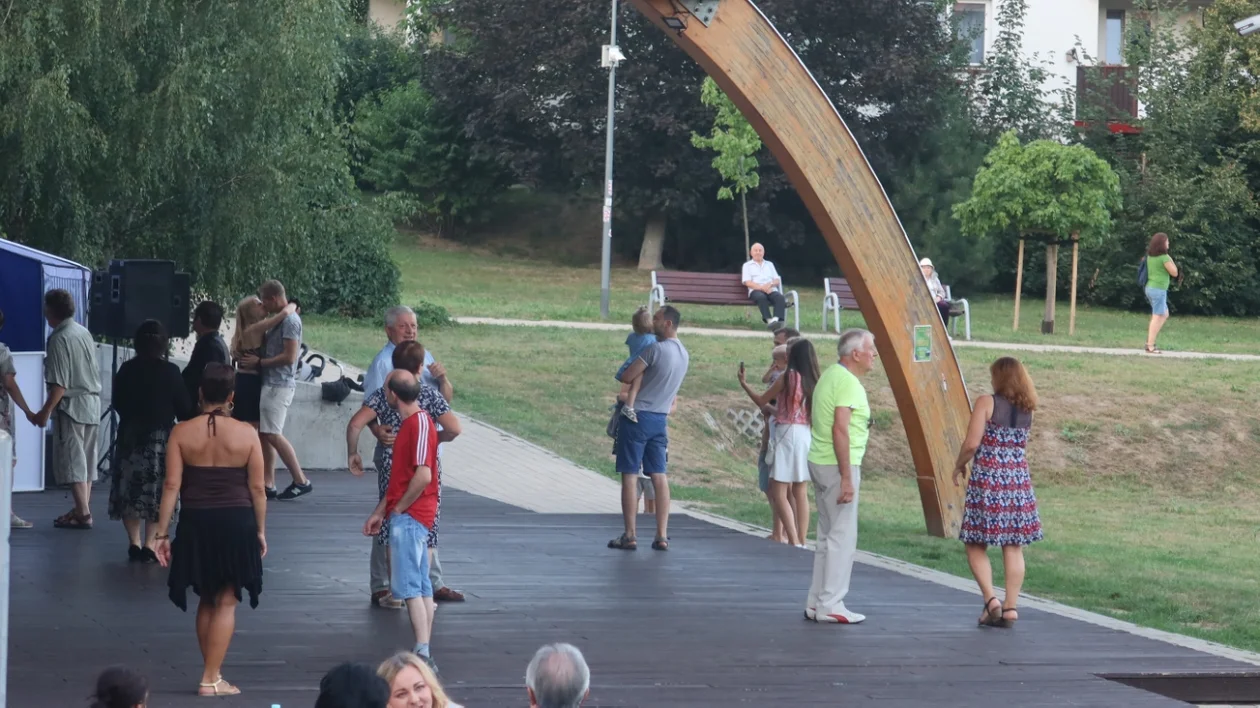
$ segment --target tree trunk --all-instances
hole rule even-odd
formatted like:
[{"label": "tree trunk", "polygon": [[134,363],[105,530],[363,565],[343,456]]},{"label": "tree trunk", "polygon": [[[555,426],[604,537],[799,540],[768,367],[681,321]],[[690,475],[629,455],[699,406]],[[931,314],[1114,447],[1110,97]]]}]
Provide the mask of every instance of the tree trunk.
[{"label": "tree trunk", "polygon": [[1041,332],[1045,334],[1054,334],[1055,307],[1057,278],[1057,268],[1058,246],[1057,241],[1050,241],[1046,247],[1046,299]]},{"label": "tree trunk", "polygon": [[1023,271],[1024,261],[1024,251],[1025,239],[1021,236],[1019,242],[1017,272],[1017,277],[1015,291],[1014,316],[1013,331],[1018,331],[1019,326]]},{"label": "tree trunk", "polygon": [[1069,322],[1069,335],[1074,337],[1075,331],[1077,296],[1078,267],[1079,257],[1079,233],[1073,233],[1072,254],[1071,295],[1070,315]]},{"label": "tree trunk", "polygon": [[745,247],[743,255],[743,258],[748,258],[750,250],[750,237],[746,198],[746,192],[741,192],[742,211],[745,242]]},{"label": "tree trunk", "polygon": [[662,259],[663,249],[666,232],[666,217],[662,214],[656,213],[649,217],[646,226],[637,269],[643,271],[657,270],[663,268]]}]

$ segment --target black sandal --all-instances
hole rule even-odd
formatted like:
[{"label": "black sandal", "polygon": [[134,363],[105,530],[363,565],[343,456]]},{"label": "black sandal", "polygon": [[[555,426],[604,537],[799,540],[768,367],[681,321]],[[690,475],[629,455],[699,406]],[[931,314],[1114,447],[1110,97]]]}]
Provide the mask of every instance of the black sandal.
[{"label": "black sandal", "polygon": [[[1001,612],[1001,618],[995,626],[1012,629],[1018,619],[1018,613],[1016,608],[1003,608]],[[1015,613],[1015,617],[1010,619],[1006,618],[1008,613]]]},{"label": "black sandal", "polygon": [[[981,626],[998,626],[1001,621],[1002,615],[1001,602],[994,596],[985,601],[983,608],[985,614],[979,619],[978,624]],[[997,612],[992,611],[991,607],[994,602],[998,602],[999,608]]]},{"label": "black sandal", "polygon": [[653,541],[651,547],[653,550],[662,551],[668,551],[669,549],[668,538],[658,538]]},{"label": "black sandal", "polygon": [[622,535],[608,542],[608,548],[613,549],[629,551],[637,551],[637,542],[635,538],[630,537],[623,533]]}]

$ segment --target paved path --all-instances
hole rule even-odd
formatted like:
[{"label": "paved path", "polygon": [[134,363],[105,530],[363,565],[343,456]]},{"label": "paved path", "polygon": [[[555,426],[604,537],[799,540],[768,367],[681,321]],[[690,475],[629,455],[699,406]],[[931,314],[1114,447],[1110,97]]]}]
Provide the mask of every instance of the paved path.
[{"label": "paved path", "polygon": [[[1076,346],[1029,344],[971,341],[952,339],[953,346],[961,348],[967,347],[1007,351],[1020,351],[1121,356],[1149,356],[1143,350]],[[461,324],[478,325],[540,327],[622,332],[627,328],[621,324],[594,322],[577,322],[546,320],[531,320],[472,317],[456,317],[456,321]],[[719,336],[737,338],[765,338],[766,332],[754,330],[681,327],[679,333],[685,335]],[[1158,357],[1181,359],[1209,359],[1260,362],[1260,355],[1165,351]],[[811,332],[807,335],[813,338],[836,338],[838,334]]]}]

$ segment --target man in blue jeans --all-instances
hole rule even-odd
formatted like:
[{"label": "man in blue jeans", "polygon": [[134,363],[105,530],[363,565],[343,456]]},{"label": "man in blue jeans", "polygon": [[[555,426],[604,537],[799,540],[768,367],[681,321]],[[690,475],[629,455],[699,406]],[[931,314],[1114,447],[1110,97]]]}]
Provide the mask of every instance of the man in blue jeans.
[{"label": "man in blue jeans", "polygon": [[621,500],[625,529],[621,536],[609,542],[609,548],[624,550],[637,550],[636,519],[638,505],[638,476],[641,471],[651,479],[656,497],[656,536],[651,548],[663,551],[668,549],[668,523],[670,494],[666,473],[668,440],[667,421],[675,406],[677,393],[686,375],[689,363],[689,354],[677,337],[680,315],[677,309],[668,305],[659,309],[653,316],[653,327],[659,341],[645,348],[620,377],[622,383],[631,383],[642,377],[636,404],[637,422],[626,419],[620,420],[616,441],[616,470],[621,475],[622,487]]}]

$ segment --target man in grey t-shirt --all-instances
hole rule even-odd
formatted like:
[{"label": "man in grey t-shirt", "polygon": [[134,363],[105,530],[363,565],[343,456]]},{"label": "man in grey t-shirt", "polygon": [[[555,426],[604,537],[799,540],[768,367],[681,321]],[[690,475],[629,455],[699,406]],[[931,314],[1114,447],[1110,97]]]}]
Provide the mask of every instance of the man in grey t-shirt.
[{"label": "man in grey t-shirt", "polygon": [[646,348],[621,376],[621,381],[626,384],[642,378],[635,406],[638,421],[619,420],[616,442],[616,469],[622,480],[622,506],[625,531],[620,537],[609,542],[610,549],[636,550],[636,516],[638,508],[638,487],[636,478],[641,471],[651,478],[656,496],[656,537],[652,545],[655,550],[668,550],[668,522],[670,494],[666,473],[668,438],[666,421],[675,408],[677,394],[688,370],[690,355],[676,336],[681,317],[676,308],[666,305],[654,313],[653,324],[658,341]]},{"label": "man in grey t-shirt", "polygon": [[[288,409],[292,403],[296,387],[296,367],[302,335],[302,323],[297,313],[289,315],[278,325],[264,334],[263,359],[256,361],[263,374],[263,385],[260,400],[260,436],[263,444],[271,446],[290,472],[293,482],[277,496],[277,500],[291,500],[312,492],[312,486],[300,467],[295,450],[283,435]],[[258,294],[267,312],[271,314],[280,313],[288,304],[284,286],[277,280],[265,282],[259,289]],[[241,363],[252,368],[255,357],[248,355],[241,357]],[[266,480],[268,488],[274,487],[274,470],[267,470],[272,479]]]}]

